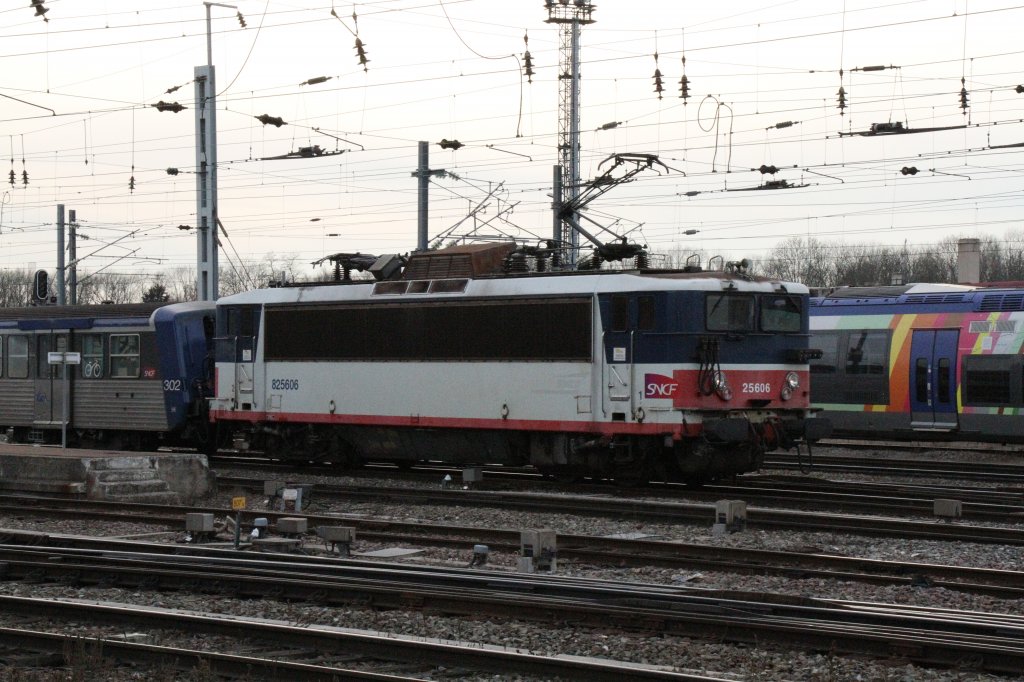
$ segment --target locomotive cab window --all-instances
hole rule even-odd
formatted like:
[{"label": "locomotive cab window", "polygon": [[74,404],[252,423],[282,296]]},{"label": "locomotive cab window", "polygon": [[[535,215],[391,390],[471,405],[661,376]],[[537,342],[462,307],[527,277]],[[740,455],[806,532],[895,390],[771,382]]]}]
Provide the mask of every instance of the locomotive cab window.
[{"label": "locomotive cab window", "polygon": [[81,337],[81,346],[82,360],[80,369],[82,379],[101,379],[104,375],[104,353],[103,336],[96,334],[88,334]]},{"label": "locomotive cab window", "polygon": [[116,378],[136,378],[140,376],[140,339],[138,334],[122,334],[118,335],[112,334],[110,338],[110,357],[111,377]]},{"label": "locomotive cab window", "polygon": [[709,294],[706,299],[706,328],[710,331],[741,332],[748,332],[753,330],[754,314],[754,301],[753,296],[732,294]]},{"label": "locomotive cab window", "polygon": [[612,308],[612,320],[611,331],[621,332],[626,331],[629,327],[629,300],[627,296],[623,295],[614,295],[611,300]]},{"label": "locomotive cab window", "polygon": [[771,295],[761,297],[760,314],[760,326],[762,331],[769,332],[782,332],[799,333],[802,329],[802,303],[800,298],[790,295]]},{"label": "locomotive cab window", "polygon": [[656,311],[655,300],[653,296],[641,296],[637,298],[638,308],[638,321],[637,328],[642,331],[653,331],[656,327]]},{"label": "locomotive cab window", "polygon": [[28,378],[29,364],[29,349],[28,338],[24,336],[10,336],[8,346],[7,368],[8,370],[7,376],[10,378]]}]

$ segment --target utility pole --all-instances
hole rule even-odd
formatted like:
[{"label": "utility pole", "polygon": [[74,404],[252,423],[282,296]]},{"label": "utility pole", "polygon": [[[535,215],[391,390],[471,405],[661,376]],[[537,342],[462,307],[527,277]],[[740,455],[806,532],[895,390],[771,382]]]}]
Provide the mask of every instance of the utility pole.
[{"label": "utility pole", "polygon": [[[563,194],[567,202],[573,202],[580,193],[579,133],[580,79],[579,67],[580,55],[580,37],[582,25],[593,23],[592,15],[594,8],[589,0],[545,0],[545,6],[549,14],[547,22],[561,25],[559,85],[559,156],[561,161]],[[555,205],[556,219],[561,222],[561,234],[557,235],[562,248],[568,248],[565,263],[574,268],[579,254],[579,235],[569,222],[560,219],[561,202]],[[574,222],[579,223],[578,217],[574,216]]]},{"label": "utility pole", "polygon": [[429,180],[431,176],[444,176],[447,172],[443,169],[433,170],[429,168],[429,143],[425,141],[418,141],[418,168],[411,175],[418,178],[418,216],[417,251],[426,251],[428,247],[428,200]]},{"label": "utility pole", "polygon": [[70,305],[77,305],[77,259],[76,250],[77,228],[76,210],[69,210],[69,240],[68,244],[69,274],[68,284]]},{"label": "utility pole", "polygon": [[57,204],[57,265],[56,278],[57,300],[58,305],[65,305],[65,282],[64,273],[65,263],[64,248],[65,206],[62,204]]},{"label": "utility pole", "polygon": [[196,290],[197,300],[209,301],[218,299],[218,262],[217,229],[218,222],[217,181],[216,99],[215,70],[212,61],[211,6],[237,9],[236,6],[211,2],[204,2],[206,11],[207,47],[207,65],[194,67],[195,83],[196,137],[197,243],[197,271]]}]

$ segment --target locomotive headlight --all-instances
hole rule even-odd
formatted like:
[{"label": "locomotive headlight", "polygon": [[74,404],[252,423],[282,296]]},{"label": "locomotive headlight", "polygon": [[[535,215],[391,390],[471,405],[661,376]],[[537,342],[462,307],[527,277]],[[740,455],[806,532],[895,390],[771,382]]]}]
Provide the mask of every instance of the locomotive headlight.
[{"label": "locomotive headlight", "polygon": [[732,391],[723,372],[722,371],[715,372],[713,381],[714,389],[721,399],[728,401],[732,398]]},{"label": "locomotive headlight", "polygon": [[795,372],[789,372],[785,378],[783,387],[780,392],[780,396],[783,401],[787,401],[793,396],[794,390],[798,388],[800,384],[799,375]]}]

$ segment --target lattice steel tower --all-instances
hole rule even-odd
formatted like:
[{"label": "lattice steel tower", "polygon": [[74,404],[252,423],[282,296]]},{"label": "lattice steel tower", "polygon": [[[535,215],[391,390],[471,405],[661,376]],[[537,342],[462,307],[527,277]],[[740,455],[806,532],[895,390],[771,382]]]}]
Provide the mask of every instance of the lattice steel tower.
[{"label": "lattice steel tower", "polygon": [[[556,216],[560,215],[561,204],[573,202],[580,193],[580,152],[579,133],[580,78],[579,69],[581,26],[593,23],[592,14],[595,8],[589,0],[544,0],[549,14],[546,23],[561,24],[560,42],[559,91],[559,155],[562,172],[562,196],[555,195],[555,208]],[[559,219],[560,233],[554,236],[568,249],[566,264],[574,266],[578,259],[579,233],[564,220]]]}]

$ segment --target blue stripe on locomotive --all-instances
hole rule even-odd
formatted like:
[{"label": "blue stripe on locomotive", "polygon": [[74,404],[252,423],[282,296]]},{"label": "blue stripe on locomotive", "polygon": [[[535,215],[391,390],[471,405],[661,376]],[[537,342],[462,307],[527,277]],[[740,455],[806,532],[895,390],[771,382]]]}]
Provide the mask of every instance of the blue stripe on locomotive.
[{"label": "blue stripe on locomotive", "polygon": [[[787,362],[792,352],[807,349],[809,332],[807,295],[792,295],[802,300],[801,332],[788,333],[751,331],[737,332],[707,331],[705,322],[706,314],[705,303],[706,295],[717,291],[694,290],[674,292],[624,292],[630,300],[628,329],[637,330],[639,326],[637,300],[641,296],[654,298],[653,328],[638,334],[634,341],[632,362],[647,364],[697,362],[700,339],[712,337],[720,339],[718,362],[730,364],[771,364]],[[602,329],[604,334],[606,362],[613,363],[613,346],[629,347],[631,331],[613,331],[612,297],[619,294],[599,294],[599,301]],[[757,292],[759,300],[763,292]],[[642,337],[642,343],[635,342]]]},{"label": "blue stripe on locomotive", "polygon": [[152,318],[156,333],[158,357],[168,424],[171,430],[179,429],[194,410],[193,405],[207,397],[212,387],[207,385],[212,371],[209,356],[215,307],[214,302],[190,302],[165,306],[155,311]]}]

